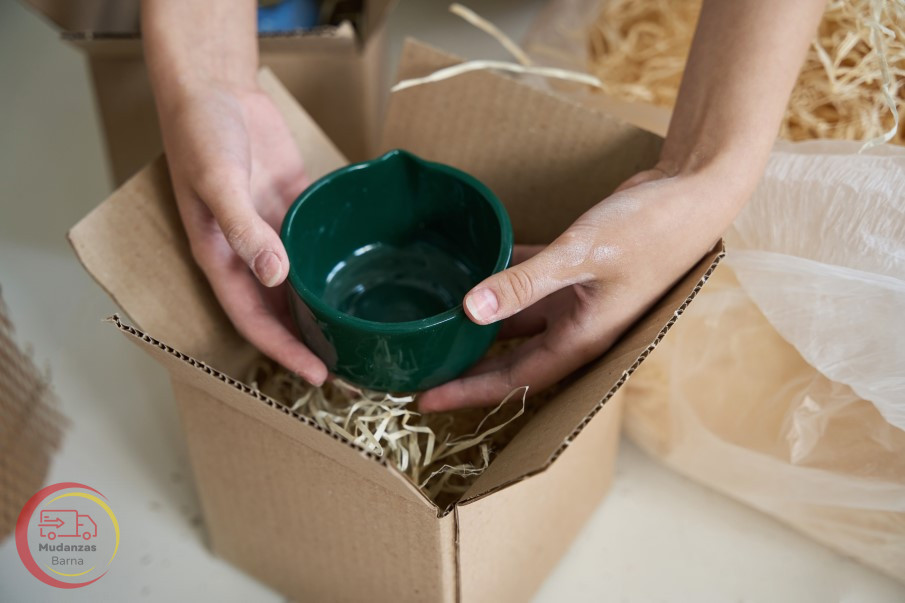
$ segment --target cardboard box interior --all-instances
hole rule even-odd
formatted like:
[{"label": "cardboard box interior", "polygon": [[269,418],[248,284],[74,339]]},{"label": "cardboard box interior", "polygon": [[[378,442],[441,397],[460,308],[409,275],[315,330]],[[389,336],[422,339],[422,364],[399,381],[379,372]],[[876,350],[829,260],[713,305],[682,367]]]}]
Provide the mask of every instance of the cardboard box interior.
[{"label": "cardboard box interior", "polygon": [[[348,20],[336,26],[321,26],[313,29],[259,35],[260,59],[262,66],[269,68],[346,155],[354,160],[364,160],[377,146],[386,95],[386,56],[385,22],[394,0],[366,0],[357,30]],[[153,96],[143,58],[139,27],[139,0],[26,0],[60,30],[62,38],[85,52],[89,63],[114,183],[118,186],[163,151]]]},{"label": "cardboard box interior", "polygon": [[[681,314],[724,254],[720,243],[682,278],[610,351],[586,367],[517,434],[453,508],[440,510],[401,474],[379,458],[341,440],[238,381],[258,353],[233,330],[191,258],[172,197],[165,163],[161,158],[134,177],[70,231],[70,240],[84,266],[143,330],[112,319],[119,329],[169,369],[188,442],[190,457],[213,550],[286,594],[300,599],[459,600],[524,600],[537,588],[607,490],[617,445],[621,407],[611,398]],[[583,211],[606,196],[619,182],[656,161],[661,139],[620,121],[497,73],[479,72],[392,95],[381,148],[404,147],[430,160],[441,161],[471,172],[497,192],[510,213],[518,243],[548,242]],[[269,72],[260,79],[286,116],[314,179],[343,163],[344,159]],[[423,75],[460,60],[411,41],[402,58],[400,76]]]}]

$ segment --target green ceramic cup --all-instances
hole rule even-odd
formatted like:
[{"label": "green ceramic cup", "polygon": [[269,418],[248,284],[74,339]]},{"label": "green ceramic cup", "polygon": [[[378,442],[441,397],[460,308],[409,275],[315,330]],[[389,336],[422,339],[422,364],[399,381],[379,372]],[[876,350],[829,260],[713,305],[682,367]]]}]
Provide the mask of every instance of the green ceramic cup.
[{"label": "green ceramic cup", "polygon": [[395,149],[376,159],[344,167],[317,180],[296,199],[283,221],[281,237],[289,256],[292,312],[305,344],[326,363],[330,372],[358,386],[392,392],[417,392],[453,379],[477,361],[486,351],[496,336],[500,324],[477,326],[464,313],[462,301],[466,292],[486,277],[509,267],[513,241],[512,226],[503,205],[487,187],[466,173],[446,165],[425,161],[405,151]]}]

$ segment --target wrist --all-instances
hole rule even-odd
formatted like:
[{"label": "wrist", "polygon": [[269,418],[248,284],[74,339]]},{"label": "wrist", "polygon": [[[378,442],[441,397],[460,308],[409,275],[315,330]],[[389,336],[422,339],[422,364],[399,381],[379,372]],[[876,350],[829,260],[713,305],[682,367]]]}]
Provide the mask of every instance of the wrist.
[{"label": "wrist", "polygon": [[154,86],[154,92],[158,110],[162,118],[182,111],[188,106],[215,98],[224,98],[228,97],[239,98],[262,93],[256,78],[244,80],[229,78],[208,77],[210,78],[188,78],[184,80],[171,80]]},{"label": "wrist", "polygon": [[759,182],[769,154],[769,145],[762,150],[753,145],[717,145],[704,143],[695,145],[669,145],[668,141],[664,145],[660,159],[654,168],[671,177],[680,177],[687,180],[704,181],[716,186],[723,192],[728,202],[740,209],[751,195]]},{"label": "wrist", "polygon": [[143,0],[141,17],[142,41],[151,84],[159,107],[177,104],[188,98],[197,97],[211,90],[253,91],[257,86],[258,50],[256,31],[256,3],[252,0],[225,3],[212,0]]}]

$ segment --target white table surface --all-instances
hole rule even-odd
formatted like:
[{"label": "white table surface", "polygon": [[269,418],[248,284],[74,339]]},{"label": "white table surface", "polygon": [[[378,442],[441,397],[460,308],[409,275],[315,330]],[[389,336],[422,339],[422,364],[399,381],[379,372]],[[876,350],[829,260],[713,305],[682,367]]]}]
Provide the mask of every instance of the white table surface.
[{"label": "white table surface", "polygon": [[[51,365],[54,386],[72,423],[47,482],[79,481],[100,489],[112,502],[122,525],[122,547],[108,575],[89,588],[60,592],[35,580],[18,561],[12,538],[0,543],[0,601],[281,601],[285,598],[211,555],[205,545],[198,505],[188,474],[185,450],[165,371],[100,320],[115,308],[77,263],[64,237],[67,228],[110,192],[86,66],[80,54],[59,41],[51,28],[16,2],[2,0],[0,8],[0,284],[22,341],[33,343],[38,359]],[[804,538],[771,519],[661,468],[628,442],[623,442],[613,489],[537,596],[537,601],[905,601],[905,587]],[[411,35],[465,56],[504,58],[496,44],[445,13],[443,1],[403,0],[391,19],[391,54],[394,64],[404,35]],[[486,0],[474,6],[517,38],[522,35],[542,1]]]}]

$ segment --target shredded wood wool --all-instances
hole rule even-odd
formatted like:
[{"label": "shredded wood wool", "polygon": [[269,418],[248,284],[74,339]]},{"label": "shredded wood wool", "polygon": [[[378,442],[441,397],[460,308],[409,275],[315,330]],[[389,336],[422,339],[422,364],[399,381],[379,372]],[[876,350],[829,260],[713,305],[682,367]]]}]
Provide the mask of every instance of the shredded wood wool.
[{"label": "shredded wood wool", "polygon": [[[337,379],[318,387],[312,386],[293,373],[265,358],[261,358],[250,370],[245,382],[299,414],[308,417],[323,429],[384,459],[409,478],[428,497],[444,510],[457,501],[543,402],[556,393],[556,386],[528,399],[526,386],[514,390],[496,406],[460,410],[452,412],[420,414],[415,403],[416,395],[401,396],[358,388]],[[497,341],[487,355],[502,354],[518,344],[519,339]]]},{"label": "shredded wood wool", "polygon": [[[823,138],[885,141],[905,145],[905,129],[897,117],[905,110],[905,32],[905,0],[830,0],[791,97],[779,135],[788,140]],[[603,92],[624,100],[645,102],[667,107],[674,105],[702,0],[607,0],[601,4],[601,11],[589,32],[591,72],[603,82]]]}]

